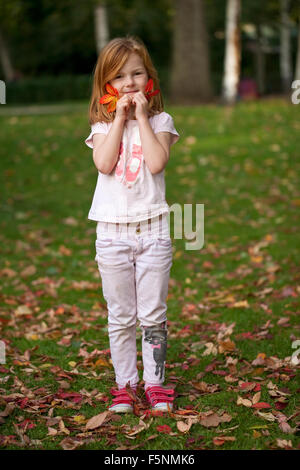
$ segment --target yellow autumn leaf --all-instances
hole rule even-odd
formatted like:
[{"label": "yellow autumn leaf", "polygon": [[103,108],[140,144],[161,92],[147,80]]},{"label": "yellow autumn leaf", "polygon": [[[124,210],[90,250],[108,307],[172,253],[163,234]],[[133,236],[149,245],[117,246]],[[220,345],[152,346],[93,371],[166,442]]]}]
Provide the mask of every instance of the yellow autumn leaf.
[{"label": "yellow autumn leaf", "polygon": [[95,362],[95,366],[98,367],[110,367],[110,365],[105,358],[101,358],[99,359]]},{"label": "yellow autumn leaf", "polygon": [[26,334],[25,337],[26,339],[35,341],[40,339],[40,336],[37,334]]},{"label": "yellow autumn leaf", "polygon": [[86,422],[86,419],[84,415],[77,415],[73,417],[73,419],[76,423],[81,424]]},{"label": "yellow autumn leaf", "polygon": [[49,363],[44,363],[46,364],[42,364],[42,365],[38,367],[41,369],[46,369],[53,366],[53,364]]},{"label": "yellow autumn leaf", "polygon": [[232,307],[237,308],[249,308],[249,305],[247,300],[242,300],[244,301],[238,301],[233,304]]},{"label": "yellow autumn leaf", "polygon": [[222,303],[228,303],[235,302],[235,297],[232,295],[228,295],[225,297],[220,299],[219,302]]}]

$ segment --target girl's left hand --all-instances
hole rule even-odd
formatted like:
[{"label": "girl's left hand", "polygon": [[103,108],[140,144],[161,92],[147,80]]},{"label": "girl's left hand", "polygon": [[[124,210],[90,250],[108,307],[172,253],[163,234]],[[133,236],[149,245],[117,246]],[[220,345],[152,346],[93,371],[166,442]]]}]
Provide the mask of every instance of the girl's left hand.
[{"label": "girl's left hand", "polygon": [[141,118],[148,117],[148,101],[145,96],[140,90],[139,92],[135,93],[132,98],[132,104],[135,105],[135,115],[137,120]]}]

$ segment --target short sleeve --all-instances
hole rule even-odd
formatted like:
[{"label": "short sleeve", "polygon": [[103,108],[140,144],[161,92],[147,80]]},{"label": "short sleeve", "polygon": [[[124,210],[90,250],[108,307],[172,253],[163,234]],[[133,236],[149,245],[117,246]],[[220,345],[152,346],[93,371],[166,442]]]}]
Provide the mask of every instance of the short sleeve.
[{"label": "short sleeve", "polygon": [[86,145],[91,148],[93,148],[93,135],[98,133],[105,134],[105,136],[108,132],[108,124],[104,122],[97,122],[91,126],[91,132],[85,141]]},{"label": "short sleeve", "polygon": [[162,112],[154,117],[155,118],[154,125],[154,133],[164,132],[168,132],[172,134],[172,136],[171,145],[172,145],[177,142],[179,138],[179,134],[175,128],[174,125],[173,118],[167,113],[166,112]]}]

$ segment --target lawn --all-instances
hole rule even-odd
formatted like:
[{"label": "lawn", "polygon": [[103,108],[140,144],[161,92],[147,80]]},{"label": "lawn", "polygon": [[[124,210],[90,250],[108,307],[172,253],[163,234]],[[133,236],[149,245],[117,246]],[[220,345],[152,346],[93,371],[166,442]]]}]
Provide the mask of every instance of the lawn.
[{"label": "lawn", "polygon": [[[173,257],[168,299],[169,341],[165,381],[176,389],[176,406],[172,414],[152,416],[147,408],[141,382],[134,415],[121,416],[107,412],[110,388],[114,386],[114,374],[110,360],[105,303],[95,257],[95,222],[87,220],[97,176],[91,150],[83,143],[89,132],[87,117],[88,105],[36,109],[31,114],[1,106],[0,124],[1,180],[0,340],[5,342],[5,357],[0,365],[0,449],[152,449],[204,450],[229,449],[299,449],[299,366],[297,362],[297,350],[300,346],[299,317],[300,311],[299,232],[300,185],[299,132],[300,128],[299,107],[278,98],[238,104],[232,108],[217,106],[180,107],[166,106],[182,138],[172,148],[166,171],[167,200],[169,205],[204,204],[204,246],[197,250],[186,250],[186,239],[173,239]],[[138,328],[139,371],[142,379],[141,334]]]}]

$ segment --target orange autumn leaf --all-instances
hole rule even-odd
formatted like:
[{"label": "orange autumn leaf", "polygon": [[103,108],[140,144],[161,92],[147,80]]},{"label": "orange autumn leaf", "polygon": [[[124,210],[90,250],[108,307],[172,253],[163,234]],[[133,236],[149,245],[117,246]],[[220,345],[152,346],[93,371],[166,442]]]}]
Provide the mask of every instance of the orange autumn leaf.
[{"label": "orange autumn leaf", "polygon": [[106,90],[108,93],[102,96],[99,101],[102,104],[108,104],[107,111],[111,112],[115,111],[117,102],[119,98],[119,95],[118,90],[108,83],[106,85]]},{"label": "orange autumn leaf", "polygon": [[95,362],[95,366],[98,367],[110,367],[110,365],[106,359],[100,358]]}]

